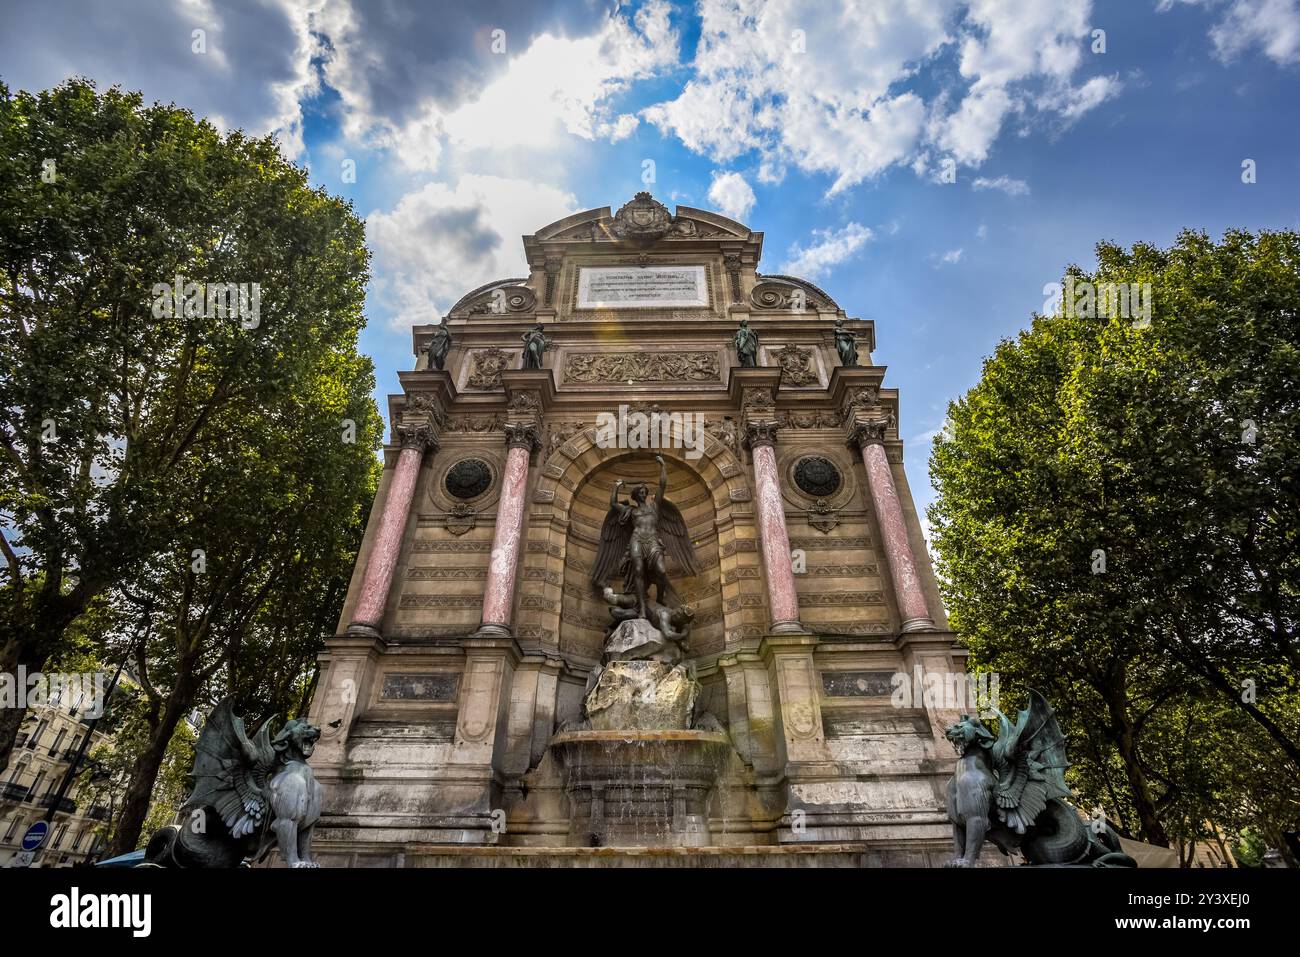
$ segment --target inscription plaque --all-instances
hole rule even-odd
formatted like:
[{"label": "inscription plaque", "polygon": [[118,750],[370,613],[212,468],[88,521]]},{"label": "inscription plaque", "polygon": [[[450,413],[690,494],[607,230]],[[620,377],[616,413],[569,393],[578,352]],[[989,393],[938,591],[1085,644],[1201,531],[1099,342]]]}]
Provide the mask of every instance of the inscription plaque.
[{"label": "inscription plaque", "polygon": [[403,700],[448,701],[455,700],[459,684],[459,674],[446,672],[421,674],[403,673],[389,673],[384,676],[381,698],[385,700]]},{"label": "inscription plaque", "polygon": [[832,672],[822,672],[823,691],[830,697],[870,697],[891,695],[893,672],[887,671],[844,671]]},{"label": "inscription plaque", "polygon": [[577,309],[702,307],[709,305],[704,265],[677,265],[672,266],[618,267],[581,267],[579,275]]}]

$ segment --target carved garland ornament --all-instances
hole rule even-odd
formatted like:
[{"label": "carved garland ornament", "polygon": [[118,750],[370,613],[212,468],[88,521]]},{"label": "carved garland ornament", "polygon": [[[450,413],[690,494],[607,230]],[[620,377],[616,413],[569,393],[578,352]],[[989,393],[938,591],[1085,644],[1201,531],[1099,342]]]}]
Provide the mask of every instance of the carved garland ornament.
[{"label": "carved garland ornament", "polygon": [[717,352],[686,352],[678,353],[571,353],[565,357],[564,382],[593,383],[622,382],[695,382],[720,380],[720,366]]}]

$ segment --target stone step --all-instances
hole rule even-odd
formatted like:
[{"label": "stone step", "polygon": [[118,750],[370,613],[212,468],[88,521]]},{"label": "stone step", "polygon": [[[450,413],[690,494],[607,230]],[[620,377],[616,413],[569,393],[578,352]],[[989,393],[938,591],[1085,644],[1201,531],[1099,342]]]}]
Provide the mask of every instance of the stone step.
[{"label": "stone step", "polygon": [[449,846],[445,845],[407,845],[403,863],[408,867],[548,868],[810,868],[938,867],[951,856],[951,852],[925,848],[876,846],[860,843],[840,844],[721,847],[676,847],[666,848],[614,847],[586,848]]}]

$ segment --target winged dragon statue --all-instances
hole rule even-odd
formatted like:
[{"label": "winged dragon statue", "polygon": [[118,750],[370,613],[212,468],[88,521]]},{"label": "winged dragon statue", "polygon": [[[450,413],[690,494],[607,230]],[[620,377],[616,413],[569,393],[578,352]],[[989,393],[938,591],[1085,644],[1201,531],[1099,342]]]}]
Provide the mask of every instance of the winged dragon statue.
[{"label": "winged dragon statue", "polygon": [[[619,493],[624,484],[622,480],[616,481],[611,491],[610,506],[601,530],[601,539],[591,574],[592,584],[610,606],[614,623],[635,618],[647,619],[675,643],[686,643],[693,611],[681,600],[668,578],[667,561],[668,556],[689,576],[697,575],[697,561],[691,538],[680,510],[666,497],[667,471],[663,456],[655,455],[660,471],[658,487],[653,500],[645,483],[634,486],[629,501],[619,502]],[[607,584],[616,574],[623,579],[623,593],[616,592]]]},{"label": "winged dragon statue", "polygon": [[1029,690],[1029,706],[1013,721],[994,708],[1000,722],[996,738],[977,716],[964,715],[945,732],[958,753],[957,769],[948,786],[948,815],[953,826],[956,857],[948,867],[974,867],[986,838],[1005,854],[1018,848],[1029,864],[1065,866],[1136,867],[1136,862],[1122,851],[1117,833],[1103,820],[1086,824],[1068,801],[1073,795],[1063,776],[1068,764],[1064,737],[1051,707],[1039,692]]},{"label": "winged dragon statue", "polygon": [[192,777],[195,787],[181,810],[189,813],[185,823],[162,828],[151,838],[144,857],[147,864],[166,867],[201,868],[237,867],[247,860],[259,863],[277,846],[287,866],[294,868],[317,868],[311,853],[312,832],[321,812],[322,788],[307,762],[321,731],[302,719],[289,719],[273,738],[269,730],[273,719],[266,721],[250,741],[241,718],[234,713],[232,698],[221,701],[207,719],[197,743]]}]

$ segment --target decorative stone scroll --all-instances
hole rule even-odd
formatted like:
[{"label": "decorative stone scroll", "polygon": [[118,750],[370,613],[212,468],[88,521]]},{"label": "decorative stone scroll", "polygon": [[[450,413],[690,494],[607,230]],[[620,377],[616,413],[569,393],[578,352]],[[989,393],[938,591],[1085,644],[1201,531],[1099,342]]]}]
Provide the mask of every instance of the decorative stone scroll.
[{"label": "decorative stone scroll", "polygon": [[531,314],[536,308],[536,295],[532,289],[524,286],[497,288],[480,295],[470,303],[466,311],[469,315],[484,314],[506,315],[511,314]]},{"label": "decorative stone scroll", "polygon": [[761,281],[753,289],[750,296],[750,303],[756,310],[771,311],[788,311],[797,313],[816,312],[823,303],[807,293],[802,287],[793,284],[767,281]]},{"label": "decorative stone scroll", "polygon": [[720,364],[717,352],[693,352],[653,353],[569,353],[565,358],[562,381],[581,383],[645,382],[720,382]]}]

